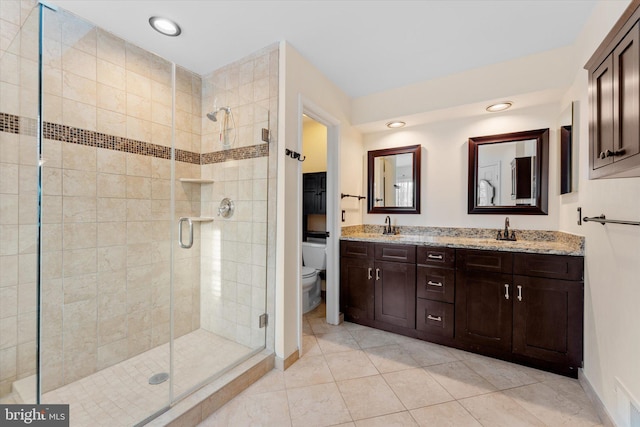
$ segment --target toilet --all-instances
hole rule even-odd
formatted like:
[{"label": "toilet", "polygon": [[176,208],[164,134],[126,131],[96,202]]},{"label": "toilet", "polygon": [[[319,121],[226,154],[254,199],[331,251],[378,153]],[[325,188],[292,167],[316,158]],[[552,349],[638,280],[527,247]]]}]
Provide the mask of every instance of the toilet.
[{"label": "toilet", "polygon": [[316,308],[321,302],[321,279],[318,273],[326,269],[326,243],[302,242],[302,250],[303,262],[302,271],[303,313],[306,313]]}]

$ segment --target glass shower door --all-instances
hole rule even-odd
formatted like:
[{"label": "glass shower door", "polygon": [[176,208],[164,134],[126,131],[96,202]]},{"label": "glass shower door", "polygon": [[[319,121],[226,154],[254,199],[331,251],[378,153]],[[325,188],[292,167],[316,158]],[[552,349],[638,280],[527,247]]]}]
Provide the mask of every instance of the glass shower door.
[{"label": "glass shower door", "polygon": [[[269,125],[269,110],[278,104],[270,85],[277,80],[277,56],[266,50],[202,77],[160,58],[61,9],[55,10],[36,4],[17,13],[14,40],[1,46],[0,89],[0,232],[0,402],[71,404],[71,425],[136,425],[168,409],[171,405],[264,349],[266,329],[259,321],[266,311],[267,203],[269,172],[269,143],[262,138]],[[227,120],[215,123],[206,117],[215,105],[224,108]],[[221,200],[229,199],[235,207],[230,215],[218,216]],[[178,242],[181,217],[183,240]],[[16,395],[14,388],[28,390]]]},{"label": "glass shower door", "polygon": [[0,45],[0,404],[36,403],[37,335],[37,297],[38,235],[37,196],[38,192],[37,165],[37,143],[36,126],[38,114],[38,79],[39,13],[38,8],[21,8],[19,3],[1,2],[0,7],[2,34]]},{"label": "glass shower door", "polygon": [[70,403],[71,425],[109,424],[116,425],[134,425],[167,408],[170,403],[171,247],[172,118],[173,86],[172,64],[145,51],[63,10],[56,11],[43,7],[42,50],[42,118],[41,301],[40,378],[42,403]]}]

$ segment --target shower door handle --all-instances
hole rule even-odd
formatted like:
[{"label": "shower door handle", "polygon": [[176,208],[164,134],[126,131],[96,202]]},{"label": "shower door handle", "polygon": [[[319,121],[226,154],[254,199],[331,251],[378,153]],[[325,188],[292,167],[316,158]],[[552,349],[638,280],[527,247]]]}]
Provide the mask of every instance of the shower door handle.
[{"label": "shower door handle", "polygon": [[[180,217],[178,224],[178,242],[181,248],[187,249],[193,247],[193,223],[191,218],[185,217]],[[183,222],[188,222],[189,228],[189,241],[185,244],[183,241]]]}]

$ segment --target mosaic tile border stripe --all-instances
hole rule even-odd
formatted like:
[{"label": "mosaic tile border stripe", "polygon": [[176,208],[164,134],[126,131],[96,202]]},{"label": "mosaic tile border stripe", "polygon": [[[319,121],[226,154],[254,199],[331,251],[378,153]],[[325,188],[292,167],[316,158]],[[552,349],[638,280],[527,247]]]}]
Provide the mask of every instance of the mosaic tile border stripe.
[{"label": "mosaic tile border stripe", "polygon": [[[43,137],[47,139],[76,144],[166,159],[171,159],[171,149],[168,147],[146,142],[63,125],[49,122],[43,122]],[[176,160],[181,162],[201,165],[268,156],[270,147],[267,143],[257,145],[201,154],[186,150],[176,149],[175,154]],[[0,113],[0,132],[5,132],[32,136],[36,136],[37,123],[35,119],[27,118],[5,113]]]},{"label": "mosaic tile border stripe", "polygon": [[4,113],[0,113],[0,131],[5,132],[16,134],[19,134],[20,126],[20,120],[19,116]]},{"label": "mosaic tile border stripe", "polygon": [[267,143],[252,146],[242,147],[215,152],[205,153],[201,155],[201,164],[208,164],[219,163],[234,160],[240,160],[269,156],[269,144]]}]

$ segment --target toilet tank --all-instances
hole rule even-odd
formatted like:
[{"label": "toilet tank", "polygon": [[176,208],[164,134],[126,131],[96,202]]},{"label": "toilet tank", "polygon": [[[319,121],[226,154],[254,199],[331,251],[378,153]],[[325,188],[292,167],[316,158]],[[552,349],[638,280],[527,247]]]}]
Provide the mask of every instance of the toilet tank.
[{"label": "toilet tank", "polygon": [[311,267],[317,270],[326,270],[326,244],[320,243],[302,242],[302,248],[303,264],[306,266]]}]

